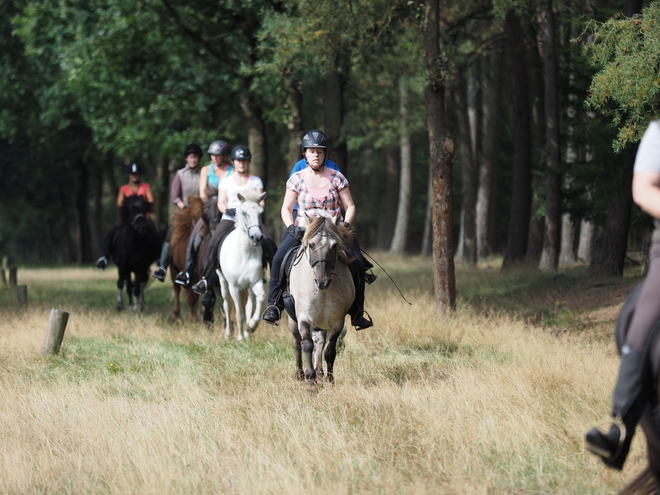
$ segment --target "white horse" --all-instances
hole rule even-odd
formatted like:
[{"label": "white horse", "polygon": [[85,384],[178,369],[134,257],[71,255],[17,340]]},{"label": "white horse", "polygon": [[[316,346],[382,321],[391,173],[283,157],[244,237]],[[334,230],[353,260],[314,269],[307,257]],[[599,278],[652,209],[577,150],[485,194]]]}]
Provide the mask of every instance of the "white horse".
[{"label": "white horse", "polygon": [[[339,225],[339,216],[329,218],[321,216],[313,220],[307,229],[302,241],[302,246],[292,267],[289,277],[290,292],[295,301],[296,321],[289,317],[289,328],[295,353],[298,379],[307,379],[309,384],[314,383],[317,377],[323,375],[323,367],[322,358],[324,354],[327,367],[326,376],[331,383],[334,379],[334,364],[338,342],[345,329],[344,321],[355,297],[355,285],[348,265],[353,261],[347,251],[352,242],[351,231]],[[305,368],[303,369],[303,352],[305,357]]]},{"label": "white horse", "polygon": [[[237,340],[248,339],[249,333],[255,330],[259,322],[266,296],[264,286],[261,241],[263,237],[260,222],[263,209],[258,203],[266,197],[266,192],[261,194],[247,195],[237,195],[242,202],[236,210],[235,229],[229,233],[223,242],[218,255],[218,273],[223,301],[223,307],[226,317],[225,338],[229,338],[231,334],[229,296],[233,299],[236,316]],[[243,290],[247,290],[247,302],[244,308],[242,303],[241,294]]]}]

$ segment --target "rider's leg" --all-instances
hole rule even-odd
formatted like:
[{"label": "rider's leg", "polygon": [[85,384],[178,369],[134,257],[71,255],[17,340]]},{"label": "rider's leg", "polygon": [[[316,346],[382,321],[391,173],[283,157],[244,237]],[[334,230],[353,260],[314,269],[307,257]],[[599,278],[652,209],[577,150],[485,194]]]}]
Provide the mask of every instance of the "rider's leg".
[{"label": "rider's leg", "polygon": [[372,284],[377,278],[377,276],[371,272],[367,272],[373,268],[373,264],[368,261],[363,255],[358,243],[357,237],[354,237],[353,247],[351,251],[353,256],[362,268],[364,275],[364,281],[368,284]]},{"label": "rider's leg", "polygon": [[275,325],[279,324],[280,317],[283,306],[281,295],[283,283],[285,277],[282,265],[286,253],[295,245],[301,242],[287,233],[283,238],[282,242],[275,255],[272,262],[270,274],[268,301],[267,307],[262,317],[263,320],[270,324]]},{"label": "rider's leg", "polygon": [[207,257],[205,267],[203,271],[200,275],[200,280],[192,286],[192,290],[196,293],[202,295],[215,287],[219,286],[219,281],[216,272],[218,261],[218,254],[219,246],[222,240],[234,227],[235,223],[229,220],[222,220],[215,229],[209,242],[209,246],[207,250]]},{"label": "rider's leg", "polygon": [[606,434],[594,428],[588,432],[585,440],[587,449],[600,456],[604,463],[616,469],[622,469],[627,456],[635,429],[646,405],[645,382],[648,378],[647,371],[647,354],[660,326],[660,307],[657,303],[657,295],[660,290],[660,243],[656,242],[651,246],[649,270],[638,299],[621,354],[620,368],[612,399],[612,414],[615,420]]},{"label": "rider's leg", "polygon": [[96,260],[95,265],[98,269],[103,270],[107,267],[109,263],[109,259],[111,255],[111,246],[113,238],[116,232],[119,227],[119,223],[115,223],[109,230],[104,237],[103,242],[103,252],[101,257]]},{"label": "rider's leg", "polygon": [[171,238],[172,234],[172,223],[168,228],[166,239],[162,246],[160,258],[158,262],[158,266],[156,270],[152,273],[152,276],[162,282],[164,283],[167,272],[167,268],[169,263],[170,243]]},{"label": "rider's leg", "polygon": [[358,330],[369,328],[373,326],[373,323],[369,315],[364,311],[365,275],[364,271],[357,259],[349,265],[355,286],[355,298],[351,307],[349,310],[349,314],[351,317],[351,324]]},{"label": "rider's leg", "polygon": [[201,245],[202,238],[200,234],[200,230],[204,223],[202,219],[199,219],[195,225],[192,232],[187,245],[185,265],[184,269],[175,276],[175,283],[183,286],[186,288],[190,288],[192,278],[197,262],[197,256],[200,243]]}]

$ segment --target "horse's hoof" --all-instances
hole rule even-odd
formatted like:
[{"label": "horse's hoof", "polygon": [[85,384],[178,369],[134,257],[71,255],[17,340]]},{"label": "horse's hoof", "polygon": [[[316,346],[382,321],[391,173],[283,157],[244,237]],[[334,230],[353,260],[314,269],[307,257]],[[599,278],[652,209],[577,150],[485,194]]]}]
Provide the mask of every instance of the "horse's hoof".
[{"label": "horse's hoof", "polygon": [[205,322],[206,329],[210,332],[213,332],[214,330],[214,326],[213,322]]}]

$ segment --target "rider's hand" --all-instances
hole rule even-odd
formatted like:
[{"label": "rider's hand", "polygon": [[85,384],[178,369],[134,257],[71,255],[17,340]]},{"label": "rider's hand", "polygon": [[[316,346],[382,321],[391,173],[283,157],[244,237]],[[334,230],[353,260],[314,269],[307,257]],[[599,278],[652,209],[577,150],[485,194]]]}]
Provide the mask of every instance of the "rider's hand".
[{"label": "rider's hand", "polygon": [[287,230],[291,236],[298,240],[302,240],[302,239],[304,235],[305,231],[302,227],[297,227],[293,224],[292,224],[287,227]]},{"label": "rider's hand", "polygon": [[225,210],[225,214],[230,216],[235,217],[236,213],[236,209],[234,208],[228,208]]},{"label": "rider's hand", "polygon": [[346,222],[341,222],[341,225],[346,228],[350,230],[354,230],[353,229],[350,223]]}]

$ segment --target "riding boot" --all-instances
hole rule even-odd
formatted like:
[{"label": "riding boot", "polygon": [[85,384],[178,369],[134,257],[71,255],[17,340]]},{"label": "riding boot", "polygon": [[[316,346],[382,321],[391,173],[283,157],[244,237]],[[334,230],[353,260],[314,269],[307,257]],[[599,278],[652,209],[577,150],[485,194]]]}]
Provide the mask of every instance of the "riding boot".
[{"label": "riding boot", "polygon": [[97,268],[102,271],[107,267],[109,263],[108,258],[107,256],[103,255],[96,260],[95,263],[96,268]]},{"label": "riding boot", "polygon": [[645,405],[643,390],[643,383],[646,366],[645,353],[636,351],[625,344],[621,350],[621,362],[617,382],[613,394],[612,414],[615,419],[606,434],[595,428],[586,433],[585,442],[587,450],[599,456],[606,465],[615,469],[621,470],[628,454],[636,426],[643,412]]},{"label": "riding boot", "polygon": [[190,289],[191,287],[191,280],[196,266],[197,256],[197,249],[201,240],[201,236],[196,232],[193,241],[188,244],[186,254],[185,269],[177,274],[174,281],[185,288]]},{"label": "riding boot", "polygon": [[160,259],[158,263],[158,267],[152,274],[152,276],[162,282],[164,282],[167,274],[167,269],[169,261],[169,256],[170,246],[169,242],[164,242],[161,250],[161,254]]},{"label": "riding boot", "polygon": [[355,298],[351,307],[348,313],[351,317],[351,324],[358,330],[369,328],[373,326],[373,322],[369,314],[364,309],[364,295],[365,287],[364,272],[360,272],[353,268],[351,271],[352,272],[355,285]]},{"label": "riding boot", "polygon": [[269,299],[268,304],[262,316],[262,320],[269,324],[278,326],[280,321],[282,312],[284,309],[284,304],[282,296],[282,290],[278,290],[277,295],[272,303]]}]

